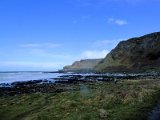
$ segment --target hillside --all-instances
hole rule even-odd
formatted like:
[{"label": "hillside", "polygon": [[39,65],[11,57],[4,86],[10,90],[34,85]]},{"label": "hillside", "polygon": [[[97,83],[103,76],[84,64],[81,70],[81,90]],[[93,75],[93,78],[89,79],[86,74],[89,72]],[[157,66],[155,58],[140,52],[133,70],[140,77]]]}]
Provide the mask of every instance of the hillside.
[{"label": "hillside", "polygon": [[65,66],[63,69],[64,72],[88,72],[93,70],[93,68],[103,59],[84,59],[86,60],[82,60],[74,62],[72,65]]},{"label": "hillside", "polygon": [[156,32],[154,33],[148,34],[141,37],[133,38],[130,39],[126,41],[122,41],[104,58],[97,66],[96,64],[95,70],[98,72],[135,72],[154,71],[159,71],[160,69],[160,32]]}]

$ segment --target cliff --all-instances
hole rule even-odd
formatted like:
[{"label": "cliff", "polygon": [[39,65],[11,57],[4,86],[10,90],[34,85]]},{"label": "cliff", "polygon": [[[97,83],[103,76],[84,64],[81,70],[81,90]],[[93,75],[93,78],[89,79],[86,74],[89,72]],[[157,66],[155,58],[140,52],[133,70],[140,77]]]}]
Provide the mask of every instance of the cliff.
[{"label": "cliff", "polygon": [[63,69],[64,72],[88,72],[93,71],[93,68],[103,59],[84,59],[86,60],[82,60],[74,62],[72,65],[65,66]]},{"label": "cliff", "polygon": [[153,33],[145,35],[141,37],[133,38],[126,41],[122,41],[98,64],[95,66],[95,70],[98,72],[135,72],[154,71],[160,71],[160,32],[155,32],[157,33]]}]

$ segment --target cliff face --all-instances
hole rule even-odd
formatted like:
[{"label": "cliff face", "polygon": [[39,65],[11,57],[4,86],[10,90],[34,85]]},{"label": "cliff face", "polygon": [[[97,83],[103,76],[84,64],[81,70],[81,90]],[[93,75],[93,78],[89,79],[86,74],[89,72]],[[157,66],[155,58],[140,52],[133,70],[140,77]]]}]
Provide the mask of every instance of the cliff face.
[{"label": "cliff face", "polygon": [[103,59],[85,59],[87,60],[82,60],[74,62],[72,65],[66,66],[63,68],[63,71],[68,72],[88,72],[93,70],[93,68]]},{"label": "cliff face", "polygon": [[95,67],[96,71],[101,72],[130,72],[135,71],[133,72],[148,71],[153,71],[151,70],[159,71],[160,69],[160,32],[156,32],[156,33],[149,34],[141,37],[135,38],[130,39],[126,41],[122,41],[118,44],[116,48],[114,49]]}]

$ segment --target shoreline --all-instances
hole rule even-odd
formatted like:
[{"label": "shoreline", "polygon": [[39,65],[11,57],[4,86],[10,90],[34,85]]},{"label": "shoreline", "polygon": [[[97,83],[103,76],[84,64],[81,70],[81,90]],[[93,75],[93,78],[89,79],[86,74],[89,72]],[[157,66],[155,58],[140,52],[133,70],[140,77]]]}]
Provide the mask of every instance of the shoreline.
[{"label": "shoreline", "polygon": [[124,75],[110,76],[101,74],[85,75],[73,74],[69,75],[66,74],[66,75],[59,76],[58,78],[53,78],[49,80],[36,80],[22,81],[14,82],[10,84],[6,84],[4,83],[0,84],[0,96],[12,96],[18,94],[29,94],[38,92],[45,93],[57,93],[66,91],[70,91],[75,90],[76,87],[79,87],[79,85],[88,84],[95,84],[108,82],[109,83],[111,82],[115,84],[120,81],[125,80],[134,80],[132,79],[139,81],[137,80],[156,79],[160,79],[160,75],[159,74],[155,75],[147,74],[142,74]]}]

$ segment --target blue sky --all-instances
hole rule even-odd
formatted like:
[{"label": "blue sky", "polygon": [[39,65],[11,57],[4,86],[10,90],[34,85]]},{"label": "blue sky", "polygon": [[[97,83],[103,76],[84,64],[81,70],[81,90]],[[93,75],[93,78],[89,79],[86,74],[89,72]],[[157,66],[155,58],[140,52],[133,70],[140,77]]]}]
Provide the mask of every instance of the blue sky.
[{"label": "blue sky", "polygon": [[160,4],[160,0],[0,0],[0,71],[13,70],[54,70],[61,69],[65,65],[71,64],[73,61],[82,59],[91,58],[100,58],[106,56],[107,53],[116,46],[119,41],[128,39],[128,38],[140,36],[149,33],[155,32],[160,30],[160,14],[159,16],[160,10],[159,8]]}]

